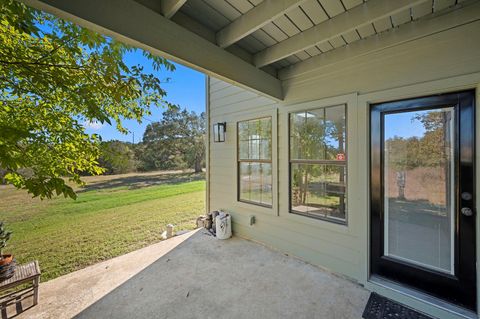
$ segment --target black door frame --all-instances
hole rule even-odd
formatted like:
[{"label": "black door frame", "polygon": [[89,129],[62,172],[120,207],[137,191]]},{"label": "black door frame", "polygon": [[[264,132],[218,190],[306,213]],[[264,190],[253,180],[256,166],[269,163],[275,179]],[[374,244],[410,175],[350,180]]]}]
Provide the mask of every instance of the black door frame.
[{"label": "black door frame", "polygon": [[[370,105],[370,274],[384,278],[421,291],[477,312],[476,269],[476,245],[475,180],[475,90],[466,91],[374,104]],[[383,255],[384,249],[384,202],[383,167],[384,115],[408,111],[432,109],[453,105],[455,112],[456,145],[455,187],[455,197],[456,201],[455,212],[454,275],[448,274],[405,262]],[[459,212],[461,207],[469,207],[473,212],[473,216],[466,216]],[[471,200],[461,198],[462,192],[469,192],[472,196]]]}]

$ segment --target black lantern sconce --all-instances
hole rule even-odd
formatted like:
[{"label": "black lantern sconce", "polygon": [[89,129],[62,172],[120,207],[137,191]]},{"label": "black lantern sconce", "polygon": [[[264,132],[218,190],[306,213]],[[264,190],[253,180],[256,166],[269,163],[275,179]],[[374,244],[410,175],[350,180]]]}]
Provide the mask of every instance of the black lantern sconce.
[{"label": "black lantern sconce", "polygon": [[213,134],[214,142],[225,142],[226,128],[226,122],[222,122],[224,123],[217,123],[213,125]]}]

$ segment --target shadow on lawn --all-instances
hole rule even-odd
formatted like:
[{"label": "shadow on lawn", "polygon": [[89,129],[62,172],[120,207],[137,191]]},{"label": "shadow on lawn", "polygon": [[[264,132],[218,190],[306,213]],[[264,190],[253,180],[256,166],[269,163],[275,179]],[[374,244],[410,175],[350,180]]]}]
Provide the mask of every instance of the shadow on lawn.
[{"label": "shadow on lawn", "polygon": [[205,180],[205,173],[176,173],[166,174],[158,173],[160,174],[148,175],[137,175],[114,178],[102,181],[98,181],[88,184],[77,191],[79,193],[95,190],[109,189],[128,186],[128,189],[138,189],[158,185],[167,184],[171,185],[194,181]]}]

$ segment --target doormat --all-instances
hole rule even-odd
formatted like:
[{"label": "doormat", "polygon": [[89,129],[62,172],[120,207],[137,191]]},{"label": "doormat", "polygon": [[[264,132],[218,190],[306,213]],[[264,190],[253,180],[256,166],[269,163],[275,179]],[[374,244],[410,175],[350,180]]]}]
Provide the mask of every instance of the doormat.
[{"label": "doormat", "polygon": [[362,317],[366,319],[389,319],[393,318],[398,319],[432,319],[434,318],[425,315],[403,305],[373,292],[370,296],[364,311]]}]

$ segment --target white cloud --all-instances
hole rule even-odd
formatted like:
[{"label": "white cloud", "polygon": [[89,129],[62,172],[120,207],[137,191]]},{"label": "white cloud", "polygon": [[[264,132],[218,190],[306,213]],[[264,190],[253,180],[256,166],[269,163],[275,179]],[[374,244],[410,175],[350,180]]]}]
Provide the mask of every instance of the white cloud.
[{"label": "white cloud", "polygon": [[97,121],[85,121],[84,124],[85,127],[89,129],[95,130],[99,130],[105,125]]}]

